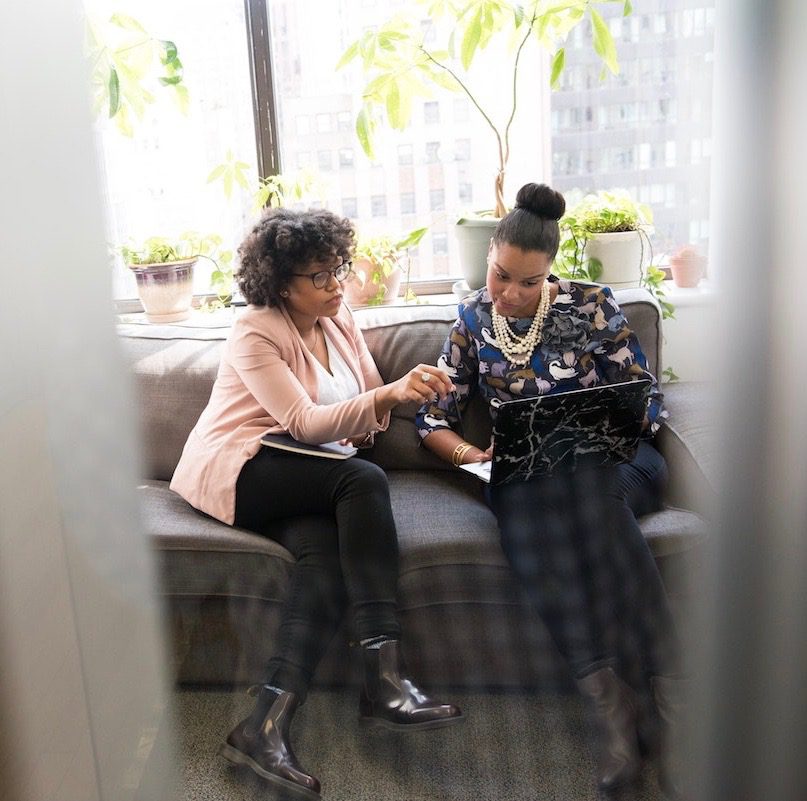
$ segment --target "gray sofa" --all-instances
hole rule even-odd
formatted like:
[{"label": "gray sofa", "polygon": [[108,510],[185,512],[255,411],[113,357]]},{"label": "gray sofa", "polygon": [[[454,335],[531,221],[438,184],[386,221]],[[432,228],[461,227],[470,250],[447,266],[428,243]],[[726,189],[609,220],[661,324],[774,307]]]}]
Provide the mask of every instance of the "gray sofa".
[{"label": "gray sofa", "polygon": [[[187,435],[208,399],[227,329],[125,324],[119,330],[123,351],[135,378],[135,395],[145,457],[145,479],[139,489],[144,524],[156,550],[177,681],[187,684],[238,685],[256,682],[273,650],[274,635],[294,558],[285,549],[266,537],[224,525],[199,513],[167,488]],[[479,481],[441,462],[420,446],[412,423],[415,407],[396,408],[389,429],[365,455],[387,470],[400,543],[399,610],[405,633],[404,647],[409,663],[426,686],[559,688],[569,683],[567,673],[544,628],[527,603],[500,550],[494,518],[483,502]],[[714,496],[714,471],[705,416],[706,387],[694,384],[674,384],[665,386],[671,419],[656,439],[670,466],[669,508],[640,520],[674,602],[690,599]],[[370,308],[355,312],[384,380],[396,379],[417,362],[434,363],[457,310],[455,304]],[[661,324],[657,307],[645,290],[624,290],[615,295],[640,339],[656,376],[661,372]],[[336,637],[315,679],[321,684],[341,684],[355,679],[355,659],[349,654],[347,631]],[[481,403],[470,407],[464,422],[468,439],[484,445],[490,432],[487,414]]]}]

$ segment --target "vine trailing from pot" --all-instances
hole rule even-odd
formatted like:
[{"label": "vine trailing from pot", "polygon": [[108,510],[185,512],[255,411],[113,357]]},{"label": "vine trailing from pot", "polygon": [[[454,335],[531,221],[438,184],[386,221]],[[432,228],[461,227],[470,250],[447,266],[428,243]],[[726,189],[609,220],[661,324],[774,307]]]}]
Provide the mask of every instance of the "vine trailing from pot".
[{"label": "vine trailing from pot", "polygon": [[[664,281],[666,273],[653,262],[653,250],[649,232],[653,223],[653,214],[649,206],[634,201],[626,191],[616,189],[588,194],[581,198],[573,196],[569,198],[566,212],[560,221],[561,242],[553,267],[555,274],[570,279],[604,283],[618,288],[628,284],[647,288],[659,304],[663,319],[674,318],[674,305],[665,299]],[[603,261],[591,252],[593,243],[598,242],[613,234],[627,236],[634,253],[618,267],[627,272],[612,275],[605,272]]]}]

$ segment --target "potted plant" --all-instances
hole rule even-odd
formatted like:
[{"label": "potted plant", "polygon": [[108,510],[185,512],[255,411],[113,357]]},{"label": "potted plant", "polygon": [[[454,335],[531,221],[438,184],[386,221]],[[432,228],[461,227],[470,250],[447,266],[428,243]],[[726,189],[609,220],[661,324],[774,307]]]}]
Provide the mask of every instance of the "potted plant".
[{"label": "potted plant", "polygon": [[642,285],[642,263],[653,261],[648,231],[653,221],[652,211],[647,205],[634,202],[627,192],[618,190],[590,193],[569,206],[560,222],[562,241],[555,264],[557,272],[573,278],[581,278],[606,284],[615,289]]},{"label": "potted plant", "polygon": [[[455,229],[461,243],[466,232],[476,241],[476,250],[460,245],[463,270],[470,288],[482,287],[485,277],[485,256],[492,229],[506,211],[504,185],[510,150],[510,132],[518,108],[519,74],[522,53],[531,41],[551,53],[550,87],[556,87],[565,65],[565,42],[570,32],[584,20],[590,20],[593,46],[606,68],[615,74],[619,71],[616,49],[608,26],[595,7],[615,0],[560,0],[550,3],[533,0],[525,5],[499,0],[465,0],[461,2],[431,2],[428,13],[432,22],[429,32],[423,29],[419,18],[409,21],[397,16],[376,29],[368,30],[347,48],[337,65],[338,69],[358,58],[369,80],[362,90],[362,105],[356,120],[356,134],[367,157],[374,159],[374,134],[383,119],[394,129],[404,130],[409,123],[415,98],[431,97],[433,89],[438,87],[465,94],[491,131],[497,159],[492,163],[493,209],[485,214],[460,219]],[[477,63],[475,73],[497,74],[502,90],[512,95],[502,119],[495,122],[493,110],[484,108],[469,72],[478,54],[494,42],[500,46],[489,49],[489,70],[480,70]],[[438,25],[445,38],[434,37],[435,46],[427,45],[426,39]],[[501,49],[506,48],[513,58],[508,67],[502,63]],[[623,0],[623,13],[627,16],[632,11],[631,0]]]},{"label": "potted plant", "polygon": [[[426,227],[413,230],[395,241],[388,236],[360,237],[354,254],[352,271],[344,285],[345,296],[351,306],[377,305],[393,302],[399,293],[401,283],[405,274],[407,278],[407,286],[404,296],[405,301],[415,297],[408,286],[409,267],[407,250],[419,243],[428,229]],[[407,267],[403,268],[400,260],[407,255]]]},{"label": "potted plant", "polygon": [[189,317],[193,293],[193,269],[200,257],[211,259],[215,266],[211,281],[220,298],[224,299],[230,294],[232,281],[231,252],[220,250],[221,237],[214,235],[201,236],[195,232],[188,231],[173,239],[157,236],[148,238],[141,243],[121,246],[120,252],[127,266],[134,272],[139,296],[149,322],[156,323],[178,322]]},{"label": "potted plant", "polygon": [[676,286],[683,288],[693,288],[697,286],[703,276],[705,264],[705,260],[693,246],[684,246],[669,258],[669,265],[673,280]]}]

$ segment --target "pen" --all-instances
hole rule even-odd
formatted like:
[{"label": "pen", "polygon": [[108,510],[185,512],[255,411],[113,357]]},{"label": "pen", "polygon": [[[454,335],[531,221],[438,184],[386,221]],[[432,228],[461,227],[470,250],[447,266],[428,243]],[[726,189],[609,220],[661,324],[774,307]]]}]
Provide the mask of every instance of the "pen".
[{"label": "pen", "polygon": [[458,422],[460,435],[465,439],[464,426],[456,392],[455,390],[450,393],[452,398]]}]

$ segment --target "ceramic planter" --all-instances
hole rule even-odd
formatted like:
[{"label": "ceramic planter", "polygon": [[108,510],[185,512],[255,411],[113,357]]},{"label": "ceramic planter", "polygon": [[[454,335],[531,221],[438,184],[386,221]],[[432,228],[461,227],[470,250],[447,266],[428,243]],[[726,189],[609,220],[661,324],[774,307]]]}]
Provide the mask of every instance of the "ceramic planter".
[{"label": "ceramic planter", "polygon": [[642,244],[639,231],[618,232],[590,234],[586,243],[584,257],[597,259],[601,262],[603,270],[597,281],[614,289],[620,289],[640,286],[642,275],[641,267],[642,255]]},{"label": "ceramic planter", "polygon": [[463,219],[456,224],[454,229],[458,244],[460,265],[464,277],[470,289],[475,290],[485,285],[487,272],[487,255],[491,238],[498,223],[498,218],[477,218]]},{"label": "ceramic planter", "polygon": [[684,248],[671,257],[669,262],[673,280],[676,286],[684,288],[695,288],[703,276],[705,264],[704,258],[691,248]]},{"label": "ceramic planter", "polygon": [[197,257],[181,261],[155,264],[128,265],[135,275],[139,297],[143,306],[148,320],[153,323],[168,323],[180,321],[189,318],[193,291],[193,270]]},{"label": "ceramic planter", "polygon": [[398,296],[403,276],[403,272],[398,266],[387,276],[382,279],[380,284],[372,280],[373,272],[377,270],[373,263],[364,259],[353,260],[352,273],[343,284],[345,297],[351,307],[374,305],[378,303],[379,292],[383,291],[383,299],[379,302],[385,304],[392,303]]}]

